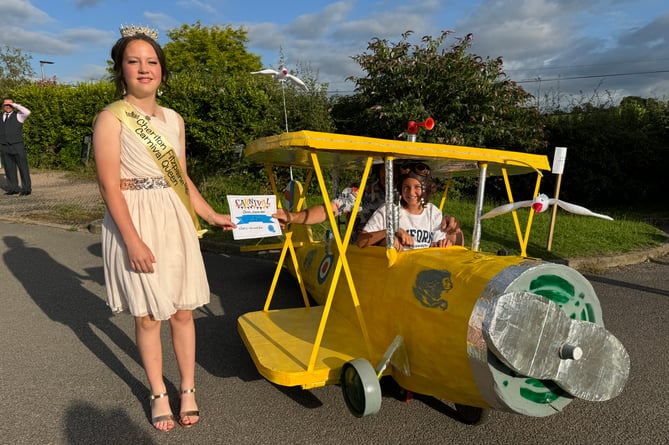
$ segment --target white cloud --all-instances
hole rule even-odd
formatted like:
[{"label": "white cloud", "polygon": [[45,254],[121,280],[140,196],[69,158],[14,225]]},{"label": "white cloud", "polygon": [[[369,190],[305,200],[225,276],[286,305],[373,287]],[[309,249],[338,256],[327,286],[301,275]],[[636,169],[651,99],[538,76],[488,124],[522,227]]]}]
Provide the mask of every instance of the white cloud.
[{"label": "white cloud", "polygon": [[293,35],[298,38],[306,39],[308,38],[312,39],[321,37],[327,34],[330,28],[340,23],[353,8],[353,2],[349,0],[332,3],[328,5],[321,11],[317,13],[300,15],[291,23],[286,26],[287,33]]},{"label": "white cloud", "polygon": [[186,10],[193,10],[202,11],[206,17],[210,18],[215,17],[218,13],[217,9],[213,5],[208,2],[197,0],[189,0],[185,1],[177,1],[176,5]]},{"label": "white cloud", "polygon": [[174,18],[167,14],[160,12],[148,12],[148,11],[143,14],[147,21],[149,27],[164,31],[171,29],[180,27],[182,23],[178,20]]},{"label": "white cloud", "polygon": [[108,44],[110,40],[116,39],[118,34],[111,31],[105,31],[93,28],[77,28],[73,29],[65,29],[57,38],[74,45],[88,45],[97,43],[102,44]]},{"label": "white cloud", "polygon": [[[0,15],[3,19],[4,26],[16,24],[21,24],[22,26],[34,24],[42,24],[51,22],[52,20],[47,13],[35,7],[25,0],[3,0],[0,4]],[[6,34],[3,30],[3,38]]]},{"label": "white cloud", "polygon": [[669,55],[667,48],[669,24],[669,14],[665,13],[649,22],[646,15],[633,16],[630,12],[642,5],[623,0],[584,2],[573,0],[486,0],[467,16],[458,21],[455,29],[473,33],[474,38],[471,50],[478,55],[503,58],[505,71],[515,80],[541,79],[541,85],[524,85],[528,91],[554,89],[566,94],[591,93],[604,90],[613,92],[616,96],[641,93],[650,89],[658,91],[667,85],[642,75],[621,76],[626,72],[646,72],[650,60],[665,57],[665,63],[655,65],[659,70],[661,65],[666,68]]},{"label": "white cloud", "polygon": [[70,43],[61,39],[56,36],[48,34],[29,31],[21,28],[9,27],[5,27],[4,31],[8,36],[4,39],[7,45],[19,48],[25,52],[33,52],[45,54],[69,54],[77,50],[78,45]]},{"label": "white cloud", "polygon": [[284,45],[289,42],[281,27],[277,23],[263,22],[265,23],[250,24],[244,25],[248,32],[248,36],[250,45],[262,50],[278,50],[280,45]]}]

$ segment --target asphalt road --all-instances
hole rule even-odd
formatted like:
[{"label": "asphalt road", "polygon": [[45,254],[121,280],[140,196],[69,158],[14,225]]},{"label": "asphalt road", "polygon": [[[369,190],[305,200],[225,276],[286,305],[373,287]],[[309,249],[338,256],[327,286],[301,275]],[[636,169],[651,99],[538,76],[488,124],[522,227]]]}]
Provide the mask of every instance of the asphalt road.
[{"label": "asphalt road", "polygon": [[[380,413],[360,420],[348,413],[339,387],[333,386],[307,391],[276,386],[259,377],[236,331],[236,318],[245,312],[261,309],[274,271],[274,263],[268,259],[205,253],[213,300],[205,309],[195,312],[198,339],[197,390],[203,420],[195,427],[187,430],[178,426],[169,433],[158,432],[149,424],[148,393],[134,343],[133,320],[128,314],[112,316],[105,304],[99,237],[85,231],[73,232],[51,227],[0,222],[2,262],[0,268],[2,310],[0,314],[0,399],[3,408],[0,417],[0,444],[157,444],[168,443],[203,444],[332,444],[336,443],[397,444],[669,444],[669,419],[665,411],[669,390],[669,256],[651,262],[613,269],[597,275],[588,275],[601,300],[606,327],[626,345],[632,361],[631,375],[623,394],[605,403],[572,402],[563,412],[542,419],[493,411],[489,423],[478,427],[463,425],[450,417],[448,409],[430,399],[418,397],[409,403],[400,400],[390,384],[384,382],[384,395]],[[275,302],[278,306],[299,302],[297,285],[287,274],[280,279]],[[165,376],[175,411],[178,375],[170,347],[165,350]],[[169,330],[163,326],[164,343],[169,346]]]}]

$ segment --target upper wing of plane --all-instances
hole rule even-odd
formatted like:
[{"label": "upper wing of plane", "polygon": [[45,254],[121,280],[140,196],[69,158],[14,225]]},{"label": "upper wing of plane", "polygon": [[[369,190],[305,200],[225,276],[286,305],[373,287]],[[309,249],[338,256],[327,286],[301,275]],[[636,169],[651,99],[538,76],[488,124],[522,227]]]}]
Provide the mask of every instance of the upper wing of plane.
[{"label": "upper wing of plane", "polygon": [[298,131],[257,139],[246,146],[245,157],[251,161],[263,164],[270,163],[274,165],[312,167],[310,153],[314,152],[318,154],[319,162],[323,168],[361,168],[369,156],[379,158],[387,156],[428,160],[434,176],[475,176],[479,174],[479,165],[486,162],[488,175],[500,175],[502,167],[506,167],[508,174],[517,174],[550,170],[550,165],[546,156],[519,152],[442,144],[414,142],[308,131]]}]

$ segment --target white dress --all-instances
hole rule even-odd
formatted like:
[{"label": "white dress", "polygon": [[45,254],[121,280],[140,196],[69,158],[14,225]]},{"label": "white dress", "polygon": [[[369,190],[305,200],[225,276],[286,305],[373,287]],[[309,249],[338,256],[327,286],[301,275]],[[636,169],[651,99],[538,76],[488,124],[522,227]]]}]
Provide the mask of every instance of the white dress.
[{"label": "white dress", "polygon": [[[430,247],[431,243],[439,241],[445,238],[445,234],[441,229],[442,215],[438,207],[429,202],[423,209],[422,214],[415,215],[408,212],[403,208],[399,208],[399,227],[405,230],[413,238],[414,242],[413,246],[404,246],[405,250],[418,249]],[[382,230],[386,230],[386,206],[384,205],[375,211],[368,221],[364,229],[367,232],[374,232]]]},{"label": "white dress", "polygon": [[[154,273],[138,273],[131,269],[125,244],[115,223],[107,210],[102,225],[102,251],[108,304],[114,313],[128,310],[134,316],[152,315],[156,320],[166,320],[178,310],[191,310],[209,303],[210,293],[198,238],[190,215],[174,189],[170,187],[122,191],[127,202],[130,214],[139,235],[155,255]],[[121,178],[156,178],[164,176],[143,144],[126,126],[122,125],[120,166]],[[162,108],[166,121],[155,118],[149,122],[170,143],[178,157],[182,156],[183,149],[180,145],[178,117],[172,109]]]}]

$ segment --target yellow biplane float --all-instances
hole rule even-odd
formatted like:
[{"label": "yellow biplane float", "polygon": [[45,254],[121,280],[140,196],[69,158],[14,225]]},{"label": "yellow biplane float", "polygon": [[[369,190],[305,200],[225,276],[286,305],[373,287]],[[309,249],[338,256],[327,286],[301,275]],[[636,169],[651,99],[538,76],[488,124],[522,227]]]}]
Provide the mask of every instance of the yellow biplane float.
[{"label": "yellow biplane float", "polygon": [[[380,139],[307,131],[298,131],[255,140],[246,147],[245,158],[266,166],[275,195],[281,196],[273,176],[274,167],[307,168],[306,184],[316,177],[332,228],[339,227],[333,215],[323,170],[352,168],[362,172],[359,190],[364,190],[374,161],[384,160],[386,174],[386,206],[393,206],[393,163],[402,159],[422,160],[431,166],[433,177],[475,176],[479,180],[474,228],[470,247],[430,248],[397,252],[393,247],[349,245],[353,224],[334,230],[326,241],[314,240],[309,226],[290,224],[286,229],[278,263],[263,309],[239,316],[237,328],[260,374],[275,384],[309,389],[340,383],[347,407],[357,418],[376,413],[381,408],[381,377],[390,375],[407,394],[422,394],[453,403],[461,421],[472,424],[481,423],[491,409],[531,416],[546,416],[562,411],[574,398],[606,402],[621,392],[629,375],[630,359],[622,343],[604,328],[601,307],[593,288],[586,278],[570,267],[525,257],[532,212],[524,234],[513,209],[521,253],[518,257],[480,251],[481,219],[486,177],[502,175],[512,203],[511,175],[537,174],[534,196],[538,195],[542,172],[551,170],[546,156],[518,152],[418,142]],[[287,309],[270,308],[279,276],[285,268],[298,279],[304,303]],[[389,217],[387,240],[392,240],[397,222]],[[359,193],[349,221],[355,221],[363,193]],[[305,191],[295,197],[296,211],[304,207]]]}]

